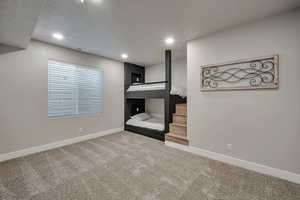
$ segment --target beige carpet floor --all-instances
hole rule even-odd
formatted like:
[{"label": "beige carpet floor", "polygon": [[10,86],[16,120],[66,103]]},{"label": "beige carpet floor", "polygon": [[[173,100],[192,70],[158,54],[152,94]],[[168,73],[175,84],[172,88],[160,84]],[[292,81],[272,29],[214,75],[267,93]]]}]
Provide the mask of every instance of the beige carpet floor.
[{"label": "beige carpet floor", "polygon": [[281,180],[236,167],[167,147],[161,142],[135,134],[125,132],[121,134],[115,134],[68,146],[1,163],[0,164],[0,200],[28,199],[39,200],[135,200],[139,199],[148,200],[247,200],[300,200],[300,185]]}]

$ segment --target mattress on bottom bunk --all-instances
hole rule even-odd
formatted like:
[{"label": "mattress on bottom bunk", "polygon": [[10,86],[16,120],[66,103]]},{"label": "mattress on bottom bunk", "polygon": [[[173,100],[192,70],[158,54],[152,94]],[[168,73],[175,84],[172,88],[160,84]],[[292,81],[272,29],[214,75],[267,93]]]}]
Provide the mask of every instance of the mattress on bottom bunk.
[{"label": "mattress on bottom bunk", "polygon": [[130,125],[140,127],[151,129],[162,131],[164,130],[164,120],[165,119],[161,118],[152,117],[152,118],[144,120],[143,121],[134,119],[130,119],[125,123],[128,125]]},{"label": "mattress on bottom bunk", "polygon": [[128,93],[130,91],[144,91],[159,90],[165,90],[166,86],[166,84],[164,83],[156,83],[152,84],[146,84],[132,85],[127,89]]}]

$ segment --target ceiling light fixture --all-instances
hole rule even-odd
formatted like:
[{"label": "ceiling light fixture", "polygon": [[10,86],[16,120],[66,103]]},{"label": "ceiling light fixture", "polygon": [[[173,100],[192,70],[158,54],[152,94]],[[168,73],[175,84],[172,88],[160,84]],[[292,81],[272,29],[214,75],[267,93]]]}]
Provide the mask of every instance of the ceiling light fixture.
[{"label": "ceiling light fixture", "polygon": [[86,1],[84,0],[80,0],[81,3],[84,3]]},{"label": "ceiling light fixture", "polygon": [[122,54],[121,57],[123,59],[128,59],[128,55],[126,54]]},{"label": "ceiling light fixture", "polygon": [[170,37],[169,37],[165,39],[165,43],[168,45],[170,45],[174,43],[175,42],[174,38]]},{"label": "ceiling light fixture", "polygon": [[60,40],[64,39],[64,36],[60,33],[54,33],[52,34],[53,38],[54,38],[58,40]]}]

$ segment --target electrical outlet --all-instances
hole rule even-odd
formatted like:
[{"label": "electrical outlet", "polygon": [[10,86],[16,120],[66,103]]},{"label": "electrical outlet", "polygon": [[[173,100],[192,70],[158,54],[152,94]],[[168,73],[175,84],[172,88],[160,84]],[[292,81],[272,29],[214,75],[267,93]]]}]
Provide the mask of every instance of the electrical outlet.
[{"label": "electrical outlet", "polygon": [[227,148],[228,150],[232,150],[232,144],[227,144]]},{"label": "electrical outlet", "polygon": [[79,128],[79,133],[82,133],[83,132],[83,128]]}]

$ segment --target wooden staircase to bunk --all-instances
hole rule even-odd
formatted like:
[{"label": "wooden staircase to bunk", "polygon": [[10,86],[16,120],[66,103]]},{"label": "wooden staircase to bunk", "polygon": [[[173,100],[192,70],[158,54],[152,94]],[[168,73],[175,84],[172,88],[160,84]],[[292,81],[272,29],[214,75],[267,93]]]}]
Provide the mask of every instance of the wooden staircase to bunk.
[{"label": "wooden staircase to bunk", "polygon": [[186,104],[176,104],[176,111],[177,112],[173,113],[173,123],[170,124],[169,133],[165,135],[165,140],[185,145],[188,145],[187,132],[187,108]]}]

